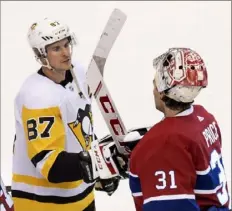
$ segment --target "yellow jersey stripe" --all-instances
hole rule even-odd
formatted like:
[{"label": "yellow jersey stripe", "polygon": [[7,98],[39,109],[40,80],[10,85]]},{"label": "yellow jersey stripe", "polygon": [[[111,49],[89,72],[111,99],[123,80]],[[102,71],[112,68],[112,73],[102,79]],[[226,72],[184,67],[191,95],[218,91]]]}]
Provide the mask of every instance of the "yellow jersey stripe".
[{"label": "yellow jersey stripe", "polygon": [[[14,209],[18,211],[31,211],[33,208],[33,211],[47,211],[51,210],[58,211],[75,211],[79,210],[80,211],[84,210],[93,202],[94,198],[94,193],[93,189],[90,193],[81,200],[76,200],[73,202],[67,202],[65,204],[61,197],[57,198],[57,203],[53,202],[55,201],[49,202],[49,197],[43,196],[43,198],[40,197],[39,199],[32,194],[31,193],[31,197],[33,197],[33,200],[27,198],[19,197],[21,196],[14,197],[13,195]],[[66,201],[69,199],[65,198]]]},{"label": "yellow jersey stripe", "polygon": [[46,178],[48,178],[48,176],[49,172],[55,161],[57,157],[62,150],[56,150],[54,151],[47,157],[45,162],[43,166],[42,167],[41,171],[42,175]]},{"label": "yellow jersey stripe", "polygon": [[56,188],[71,189],[76,188],[81,184],[83,183],[83,180],[79,180],[74,182],[69,182],[55,183],[51,183],[47,180],[42,178],[37,178],[30,176],[15,174],[13,174],[13,181],[16,182],[28,184],[28,185],[39,186],[52,188]]}]

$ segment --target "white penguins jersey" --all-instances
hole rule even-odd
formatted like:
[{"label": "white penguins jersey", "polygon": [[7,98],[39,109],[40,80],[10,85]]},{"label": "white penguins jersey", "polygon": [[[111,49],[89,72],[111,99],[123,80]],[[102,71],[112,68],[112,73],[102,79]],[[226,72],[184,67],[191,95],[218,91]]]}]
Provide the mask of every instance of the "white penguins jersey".
[{"label": "white penguins jersey", "polygon": [[66,76],[65,80],[58,84],[49,79],[43,74],[42,69],[28,77],[21,88],[15,99],[15,109],[16,133],[14,147],[13,164],[12,194],[16,211],[24,211],[31,210],[32,206],[34,211],[45,211],[52,210],[61,211],[65,210],[72,211],[81,210],[92,211],[91,207],[94,207],[94,197],[93,190],[94,184],[87,184],[82,180],[81,171],[76,153],[84,150],[88,150],[93,137],[93,127],[91,107],[91,99],[88,92],[88,87],[86,83],[86,78],[85,71],[80,64],[74,62],[73,66],[81,91],[78,95],[77,88],[71,74],[70,70],[66,71]]}]

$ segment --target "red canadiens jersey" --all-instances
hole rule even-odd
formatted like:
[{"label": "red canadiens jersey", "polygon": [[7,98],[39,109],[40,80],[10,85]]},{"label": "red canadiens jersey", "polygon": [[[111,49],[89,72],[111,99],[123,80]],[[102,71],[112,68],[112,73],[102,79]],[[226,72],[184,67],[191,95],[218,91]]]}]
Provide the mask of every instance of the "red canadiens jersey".
[{"label": "red canadiens jersey", "polygon": [[0,211],[14,211],[13,202],[11,197],[7,192],[4,184],[1,178],[0,189]]},{"label": "red canadiens jersey", "polygon": [[224,211],[228,210],[229,198],[227,183],[221,152],[221,136],[219,127],[213,115],[207,112],[202,106],[194,105],[189,109],[181,113],[174,117],[168,117],[152,127],[145,135],[132,152],[130,162],[130,187],[135,203],[137,211],[191,211],[208,210],[209,207],[218,207],[215,211],[223,210]]}]

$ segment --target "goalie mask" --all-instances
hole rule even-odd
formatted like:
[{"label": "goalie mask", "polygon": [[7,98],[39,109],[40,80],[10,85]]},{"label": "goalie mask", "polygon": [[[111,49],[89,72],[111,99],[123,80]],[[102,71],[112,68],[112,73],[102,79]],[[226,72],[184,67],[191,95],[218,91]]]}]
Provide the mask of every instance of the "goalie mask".
[{"label": "goalie mask", "polygon": [[77,42],[74,33],[71,33],[68,26],[60,22],[55,20],[51,20],[47,18],[46,18],[41,21],[33,24],[32,25],[29,29],[27,37],[28,37],[28,41],[30,46],[33,50],[35,54],[36,58],[39,62],[40,58],[46,58],[47,55],[46,48],[47,45],[52,44],[63,39],[68,38],[70,41],[71,46],[76,45]]},{"label": "goalie mask", "polygon": [[154,59],[153,62],[153,66],[156,71],[155,80],[156,86],[159,93],[164,92],[166,96],[178,102],[188,103],[193,102],[195,98],[199,93],[202,88],[206,87],[208,83],[207,76],[207,71],[203,59],[194,51],[190,49],[186,48],[170,48],[169,51]]}]

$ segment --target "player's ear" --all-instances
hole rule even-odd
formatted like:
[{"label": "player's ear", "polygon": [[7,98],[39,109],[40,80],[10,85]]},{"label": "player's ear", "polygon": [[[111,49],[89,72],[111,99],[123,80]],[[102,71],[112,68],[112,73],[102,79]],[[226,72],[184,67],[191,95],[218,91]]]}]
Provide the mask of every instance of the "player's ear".
[{"label": "player's ear", "polygon": [[161,92],[160,94],[159,92],[160,98],[162,101],[165,95],[164,92]]}]

